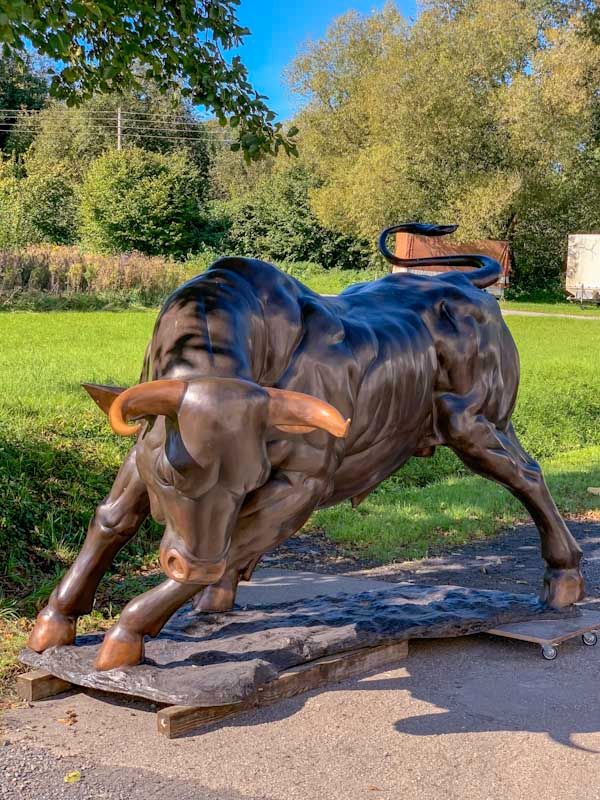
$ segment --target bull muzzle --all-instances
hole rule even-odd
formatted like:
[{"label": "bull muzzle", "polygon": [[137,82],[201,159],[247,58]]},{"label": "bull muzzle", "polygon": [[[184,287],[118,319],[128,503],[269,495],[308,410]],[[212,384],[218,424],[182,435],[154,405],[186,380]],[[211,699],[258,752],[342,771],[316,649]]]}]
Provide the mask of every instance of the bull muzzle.
[{"label": "bull muzzle", "polygon": [[213,584],[220,580],[226,570],[226,557],[215,561],[192,560],[185,557],[175,548],[160,548],[160,564],[167,577],[180,583],[195,583],[203,585]]}]

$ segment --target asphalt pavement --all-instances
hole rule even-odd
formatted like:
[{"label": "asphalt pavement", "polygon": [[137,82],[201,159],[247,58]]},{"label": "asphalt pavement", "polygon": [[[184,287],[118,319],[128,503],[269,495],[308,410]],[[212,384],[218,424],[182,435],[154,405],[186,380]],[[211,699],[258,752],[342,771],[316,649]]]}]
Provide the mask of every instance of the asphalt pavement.
[{"label": "asphalt pavement", "polygon": [[[203,732],[168,741],[156,733],[156,709],[145,703],[122,701],[113,696],[76,692],[8,711],[0,737],[0,798],[10,800],[90,799],[117,800],[351,800],[355,798],[480,800],[534,798],[600,800],[600,682],[600,647],[585,647],[578,638],[561,645],[556,661],[544,661],[537,646],[483,635],[454,639],[411,642],[409,656],[396,668],[320,690],[224,721]],[[437,583],[446,567],[458,583],[481,582],[508,589],[509,572],[520,591],[530,589],[541,567],[532,532],[526,528],[508,534],[497,551],[486,555],[484,544],[449,553],[442,561],[413,563],[415,581]],[[269,602],[314,594],[382,588],[391,580],[406,580],[407,570],[388,568],[353,577],[275,570],[257,572],[257,582],[244,588],[240,602]],[[593,584],[598,571],[599,525],[589,524],[580,531]]]}]

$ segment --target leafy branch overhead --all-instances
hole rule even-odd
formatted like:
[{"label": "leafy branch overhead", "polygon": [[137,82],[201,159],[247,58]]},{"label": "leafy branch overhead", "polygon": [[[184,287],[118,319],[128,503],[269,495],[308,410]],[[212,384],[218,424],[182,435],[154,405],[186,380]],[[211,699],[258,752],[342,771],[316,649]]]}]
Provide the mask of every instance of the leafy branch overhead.
[{"label": "leafy branch overhead", "polygon": [[239,129],[239,141],[232,146],[242,150],[249,161],[281,149],[295,155],[294,129],[285,131],[265,102],[266,98],[257,93],[248,80],[247,70],[237,55],[228,60],[224,53],[239,46],[249,31],[237,23],[236,10],[239,0],[63,0],[0,0],[0,39],[5,55],[25,57],[29,46],[55,62],[51,84],[51,93],[72,106],[96,93],[121,92],[139,89],[144,78],[152,80],[164,93],[181,95],[192,104],[205,106],[213,110],[220,124]]}]

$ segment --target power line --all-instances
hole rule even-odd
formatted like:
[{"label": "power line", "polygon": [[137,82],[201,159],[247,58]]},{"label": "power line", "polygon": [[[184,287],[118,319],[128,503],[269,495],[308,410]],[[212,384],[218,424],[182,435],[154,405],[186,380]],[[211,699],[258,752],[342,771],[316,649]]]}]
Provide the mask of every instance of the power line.
[{"label": "power line", "polygon": [[[156,120],[122,119],[122,127],[132,129],[172,131],[177,133],[196,134],[202,138],[222,140],[226,135],[228,131],[207,130],[202,127],[202,123],[188,122],[173,122]],[[36,120],[31,116],[26,117],[10,114],[4,114],[0,110],[0,123],[8,125],[16,125],[23,120],[32,125]],[[94,118],[89,116],[86,121],[98,126],[103,125],[118,124],[118,115],[113,115],[109,117]],[[24,129],[20,125],[18,129]]]},{"label": "power line", "polygon": [[[238,139],[232,137],[229,131],[214,129],[207,129],[206,123],[200,120],[186,118],[180,115],[169,115],[165,112],[160,113],[123,111],[120,107],[115,111],[101,111],[56,107],[61,115],[79,117],[99,133],[115,135],[117,150],[128,140],[135,141],[136,139],[162,141],[166,143],[182,143],[231,144],[238,143]],[[0,133],[16,135],[34,135],[40,132],[40,115],[47,109],[0,109]]]},{"label": "power line", "polygon": [[[4,115],[15,116],[36,116],[44,112],[56,110],[61,114],[81,115],[92,116],[107,116],[114,117],[118,114],[118,109],[112,110],[101,110],[74,108],[52,107],[48,107],[40,109],[20,109],[16,108],[8,109],[0,109],[0,113]],[[204,125],[213,120],[205,119],[191,118],[181,114],[174,114],[158,111],[154,112],[150,111],[131,111],[121,110],[122,115],[137,118],[164,119],[168,121],[181,122],[185,124]]]},{"label": "power line", "polygon": [[[180,135],[156,134],[149,134],[139,129],[122,130],[122,136],[125,140],[127,136],[134,137],[138,137],[144,140],[162,140],[166,142],[183,142],[196,143],[204,141],[201,137]],[[0,123],[0,133],[21,134],[30,134],[34,135],[39,133],[39,129],[25,128],[16,128],[13,126],[4,126]],[[237,143],[238,140],[221,138],[218,143],[229,144]],[[108,132],[105,128],[102,132]]]}]

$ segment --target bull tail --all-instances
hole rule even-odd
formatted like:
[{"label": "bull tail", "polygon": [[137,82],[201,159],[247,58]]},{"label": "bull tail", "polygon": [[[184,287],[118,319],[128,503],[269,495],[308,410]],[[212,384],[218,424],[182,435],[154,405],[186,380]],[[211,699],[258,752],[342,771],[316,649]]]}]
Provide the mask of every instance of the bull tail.
[{"label": "bull tail", "polygon": [[444,278],[460,274],[469,279],[473,285],[479,288],[485,288],[495,283],[502,274],[501,264],[494,258],[478,254],[460,254],[427,258],[417,258],[407,259],[396,256],[387,248],[387,239],[389,235],[402,232],[424,236],[442,236],[452,233],[457,229],[458,225],[434,225],[412,222],[408,222],[387,228],[380,234],[378,243],[379,251],[387,261],[397,266],[408,267],[447,266],[454,267],[473,266],[478,268],[470,272],[449,272],[444,274]]}]

